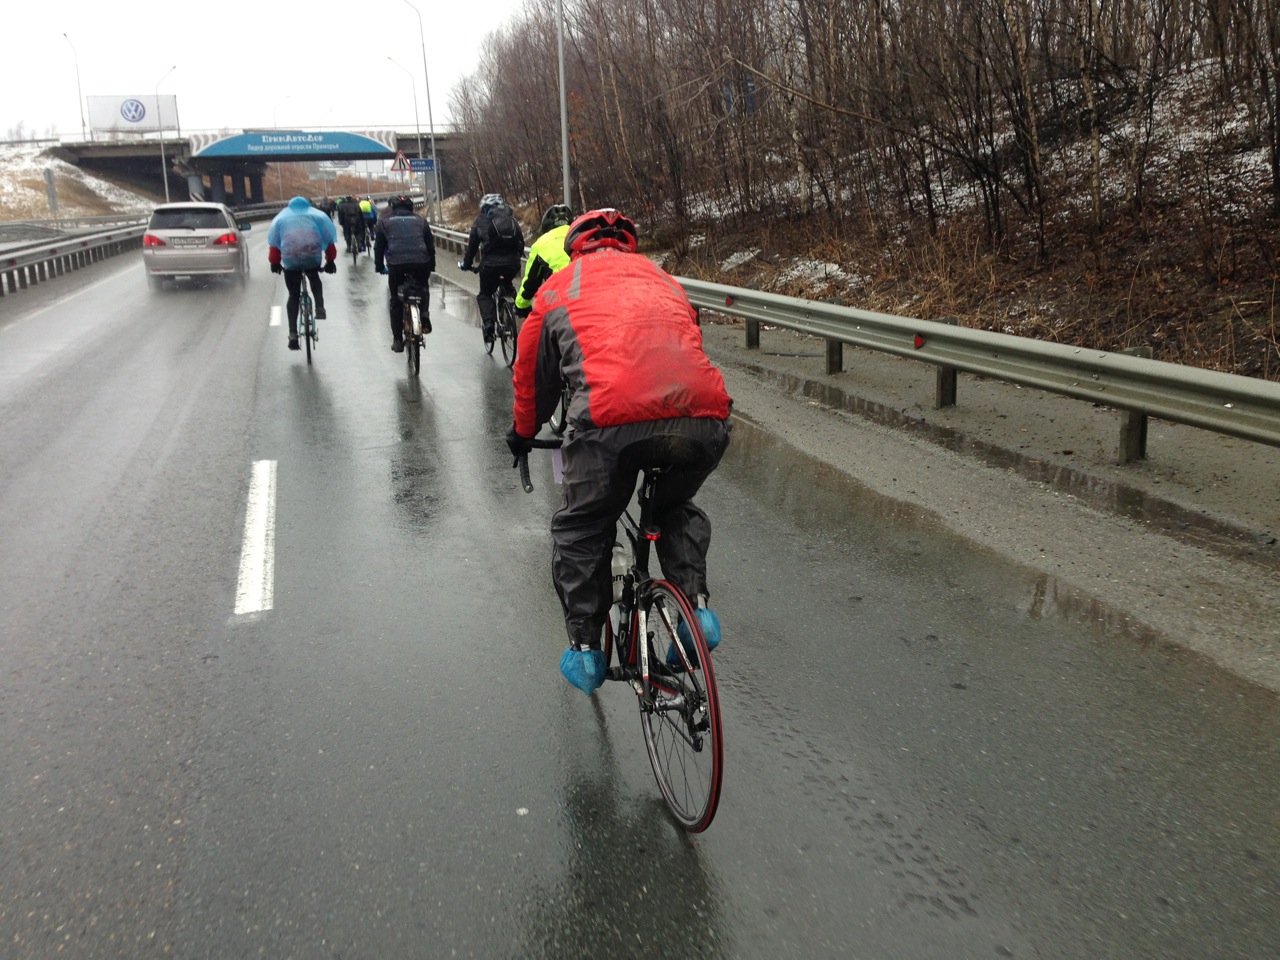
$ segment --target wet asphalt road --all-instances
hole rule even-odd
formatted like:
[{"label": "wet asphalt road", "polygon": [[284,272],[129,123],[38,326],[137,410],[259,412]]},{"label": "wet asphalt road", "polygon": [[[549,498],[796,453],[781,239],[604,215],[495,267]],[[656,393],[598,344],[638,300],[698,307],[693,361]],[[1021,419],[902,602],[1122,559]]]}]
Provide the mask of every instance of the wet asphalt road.
[{"label": "wet asphalt road", "polygon": [[[911,508],[875,495],[740,421],[728,456],[701,499],[714,520],[713,597],[728,638],[717,659],[726,728],[726,784],[719,814],[708,833],[688,839],[669,823],[652,780],[629,693],[612,685],[591,701],[562,683],[555,668],[565,638],[549,577],[548,519],[557,499],[548,457],[535,461],[535,493],[522,493],[500,438],[510,420],[510,373],[482,352],[478,330],[433,301],[434,326],[417,384],[390,350],[381,282],[368,260],[327,280],[329,317],[312,367],[267,323],[284,285],[263,268],[263,233],[253,233],[256,272],[249,286],[147,293],[138,263],[122,258],[0,303],[0,657],[0,957],[610,957],[660,954],[730,958],[1261,957],[1280,953],[1279,725],[1276,698],[1161,644],[1137,645],[1098,618],[1047,616],[1043,581],[947,534]],[[276,462],[273,604],[262,614],[234,614],[249,475],[258,460]]]}]

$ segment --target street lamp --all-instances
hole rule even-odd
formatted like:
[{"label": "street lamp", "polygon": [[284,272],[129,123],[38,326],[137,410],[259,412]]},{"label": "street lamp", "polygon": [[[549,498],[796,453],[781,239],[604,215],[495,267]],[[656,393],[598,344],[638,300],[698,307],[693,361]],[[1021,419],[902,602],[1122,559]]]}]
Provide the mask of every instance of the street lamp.
[{"label": "street lamp", "polygon": [[[282,173],[282,164],[278,161],[273,165],[277,166],[279,199],[283,202],[284,196]],[[277,115],[278,107],[291,98],[291,95],[287,95],[273,107],[273,120],[272,125],[273,129],[278,129],[277,122]]]},{"label": "street lamp", "polygon": [[388,55],[387,59],[396,66],[408,74],[411,82],[411,89],[413,93],[415,120],[415,127],[417,139],[417,155],[420,160],[422,157],[422,142],[419,123],[418,122],[418,103],[416,97],[416,83],[411,72]]},{"label": "street lamp", "polygon": [[418,18],[424,75],[424,84],[426,92],[430,133],[432,174],[433,178],[433,196],[435,207],[433,219],[438,222],[440,218],[440,175],[436,152],[429,83],[422,16],[417,7],[409,0],[404,0],[414,11]]},{"label": "street lamp", "polygon": [[75,64],[76,77],[77,83],[78,105],[82,128],[82,139],[90,139],[86,132],[86,127],[84,109],[84,103],[80,79],[80,75],[78,63],[78,54],[67,33],[64,32],[63,36],[68,40],[68,43],[73,51],[73,57]]},{"label": "street lamp", "polygon": [[155,84],[155,99],[160,143],[161,171],[164,182],[166,203],[170,202],[170,194],[168,173],[164,147],[163,116],[159,101],[159,86],[177,66],[173,65]]},{"label": "street lamp", "polygon": [[558,0],[557,32],[560,102],[560,113],[562,132],[562,166],[564,202],[566,206],[572,207],[569,159],[569,136],[567,122],[567,105],[564,50],[564,13],[563,0]]}]

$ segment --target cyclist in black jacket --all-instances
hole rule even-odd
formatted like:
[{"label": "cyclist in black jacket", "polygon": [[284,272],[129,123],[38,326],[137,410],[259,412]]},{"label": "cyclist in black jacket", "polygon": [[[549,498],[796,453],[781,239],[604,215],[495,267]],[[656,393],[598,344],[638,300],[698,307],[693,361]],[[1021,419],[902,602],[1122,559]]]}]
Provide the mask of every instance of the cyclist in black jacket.
[{"label": "cyclist in black jacket", "polygon": [[[412,198],[401,195],[389,200],[391,215],[378,221],[374,231],[374,259],[377,272],[388,274],[390,323],[393,336],[392,351],[404,352],[402,303],[399,296],[399,288],[409,277],[417,280],[424,292],[429,291],[429,276],[435,269],[435,246],[432,231],[425,219],[414,213]],[[424,296],[421,315],[423,333],[430,333],[428,311],[430,298]]]}]

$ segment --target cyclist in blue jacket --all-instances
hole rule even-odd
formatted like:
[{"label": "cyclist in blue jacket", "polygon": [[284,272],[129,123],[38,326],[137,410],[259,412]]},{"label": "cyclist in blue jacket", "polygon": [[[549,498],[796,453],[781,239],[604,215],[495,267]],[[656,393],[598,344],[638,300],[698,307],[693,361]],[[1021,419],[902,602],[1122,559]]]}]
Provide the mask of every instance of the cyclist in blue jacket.
[{"label": "cyclist in blue jacket", "polygon": [[326,273],[336,273],[336,229],[329,217],[311,205],[307,197],[297,196],[273,219],[268,232],[269,260],[272,273],[283,273],[288,294],[286,305],[289,329],[288,347],[292,350],[300,350],[297,328],[298,305],[303,274],[309,279],[316,307],[315,312],[316,319],[326,319],[322,284],[319,273],[322,268]]}]

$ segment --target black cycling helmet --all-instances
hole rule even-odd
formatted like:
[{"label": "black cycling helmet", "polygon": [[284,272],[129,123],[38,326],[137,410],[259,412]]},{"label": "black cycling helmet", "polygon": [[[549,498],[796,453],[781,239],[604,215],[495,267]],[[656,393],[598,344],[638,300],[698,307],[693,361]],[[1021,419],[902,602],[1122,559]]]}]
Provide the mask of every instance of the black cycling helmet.
[{"label": "black cycling helmet", "polygon": [[573,221],[565,238],[564,250],[572,256],[604,249],[614,249],[634,253],[637,249],[637,230],[634,222],[613,207],[588,211]]},{"label": "black cycling helmet", "polygon": [[573,219],[571,208],[564,204],[555,204],[548,208],[544,214],[540,226],[540,233],[544,233],[557,226],[570,224]]},{"label": "black cycling helmet", "polygon": [[491,208],[499,206],[505,206],[505,201],[501,194],[495,193],[490,193],[483,196],[480,202],[480,212],[485,213]]},{"label": "black cycling helmet", "polygon": [[387,203],[393,212],[399,210],[406,210],[411,213],[414,209],[414,201],[409,195],[399,195],[391,198]]}]

